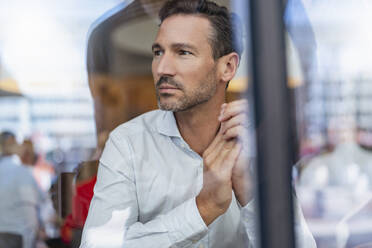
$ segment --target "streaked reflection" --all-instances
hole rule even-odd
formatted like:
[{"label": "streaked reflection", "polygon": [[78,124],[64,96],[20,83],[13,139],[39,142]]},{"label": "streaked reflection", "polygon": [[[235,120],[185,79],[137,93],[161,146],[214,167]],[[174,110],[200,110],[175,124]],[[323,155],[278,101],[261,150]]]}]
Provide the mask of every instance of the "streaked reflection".
[{"label": "streaked reflection", "polygon": [[87,247],[118,247],[123,246],[124,242],[124,236],[126,231],[125,228],[125,224],[123,225],[122,220],[128,220],[129,214],[130,209],[126,209],[119,211],[113,211],[111,219],[107,223],[102,226],[95,227],[90,229],[86,234],[86,242],[84,245]]},{"label": "streaked reflection", "polygon": [[[71,172],[81,161],[99,158],[105,137],[102,133],[96,138],[93,103],[90,95],[86,71],[86,41],[90,25],[100,16],[121,2],[117,0],[101,1],[65,1],[61,2],[40,0],[34,1],[0,1],[0,21],[4,24],[0,28],[0,131],[1,135],[0,202],[1,215],[0,222],[0,247],[35,247],[41,248],[50,247],[66,247],[61,238],[61,229],[65,226],[67,210],[83,216],[80,202],[87,204],[83,201],[78,202],[79,207],[60,208],[67,206],[66,200],[71,204],[73,184],[62,190],[60,186],[65,184],[60,176],[61,172]],[[77,184],[82,183],[81,178],[76,178]],[[66,191],[65,198],[60,194]]]}]

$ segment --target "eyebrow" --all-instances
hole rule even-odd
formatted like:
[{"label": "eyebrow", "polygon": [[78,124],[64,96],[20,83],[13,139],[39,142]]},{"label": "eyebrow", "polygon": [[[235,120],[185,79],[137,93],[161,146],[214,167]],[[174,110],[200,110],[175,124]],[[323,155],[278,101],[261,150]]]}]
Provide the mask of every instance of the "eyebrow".
[{"label": "eyebrow", "polygon": [[189,44],[183,43],[175,43],[174,45],[173,43],[171,47],[176,50],[179,49],[189,49],[195,51],[197,51],[197,48],[194,46]]},{"label": "eyebrow", "polygon": [[[195,52],[197,52],[197,48],[195,46],[185,43],[175,43],[171,45],[172,49],[176,50],[179,49],[189,49]],[[152,51],[154,51],[156,49],[162,49],[162,46],[158,43],[154,43],[152,46]]]},{"label": "eyebrow", "polygon": [[160,49],[161,48],[160,44],[156,43],[155,42],[152,46],[152,51],[154,51],[156,49]]}]

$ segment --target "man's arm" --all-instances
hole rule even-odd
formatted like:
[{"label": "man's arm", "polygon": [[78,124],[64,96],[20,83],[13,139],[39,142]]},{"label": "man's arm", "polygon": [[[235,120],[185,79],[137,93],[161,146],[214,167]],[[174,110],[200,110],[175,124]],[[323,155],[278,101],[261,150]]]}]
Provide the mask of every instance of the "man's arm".
[{"label": "man's arm", "polygon": [[[251,173],[249,161],[249,145],[254,145],[247,142],[249,138],[248,131],[248,109],[246,100],[241,100],[222,105],[220,120],[221,122],[221,129],[225,140],[235,139],[242,144],[242,150],[232,170],[232,179],[231,177],[234,192],[239,203],[242,207],[241,214],[243,223],[250,241],[254,247],[258,247],[257,241],[258,235],[255,223],[256,217],[257,219],[256,203],[253,199],[253,181],[254,179]],[[296,240],[298,247],[305,248],[315,248],[316,244],[312,235],[308,228],[301,209],[296,197],[294,195],[295,226],[296,236]]]},{"label": "man's arm", "polygon": [[81,244],[81,248],[88,248],[144,247],[158,248],[169,247],[187,247],[201,239],[206,234],[207,228],[202,219],[197,208],[195,198],[188,199],[183,203],[171,210],[166,214],[158,216],[145,224],[138,221],[138,208],[137,195],[132,160],[133,153],[130,146],[124,139],[120,139],[120,142],[113,136],[108,141],[102,156],[98,171],[97,180],[94,190],[94,196],[91,202],[88,217],[85,225]]}]

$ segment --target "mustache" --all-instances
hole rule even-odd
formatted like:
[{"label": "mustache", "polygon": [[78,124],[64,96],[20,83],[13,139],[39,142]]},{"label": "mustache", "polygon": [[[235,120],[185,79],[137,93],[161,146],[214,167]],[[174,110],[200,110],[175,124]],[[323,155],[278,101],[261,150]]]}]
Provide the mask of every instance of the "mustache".
[{"label": "mustache", "polygon": [[179,89],[183,90],[181,89],[183,88],[181,84],[177,82],[170,77],[165,76],[161,76],[163,77],[160,77],[156,84],[156,88],[158,89],[162,84],[166,83],[178,89]]}]

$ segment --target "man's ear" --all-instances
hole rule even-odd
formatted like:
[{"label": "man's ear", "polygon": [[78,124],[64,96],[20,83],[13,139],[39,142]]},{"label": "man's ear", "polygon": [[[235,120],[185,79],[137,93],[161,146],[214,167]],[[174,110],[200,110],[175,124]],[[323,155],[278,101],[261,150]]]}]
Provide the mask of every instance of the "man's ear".
[{"label": "man's ear", "polygon": [[235,75],[239,65],[239,56],[237,53],[233,52],[224,56],[219,59],[220,67],[220,77],[223,82],[229,82]]}]

